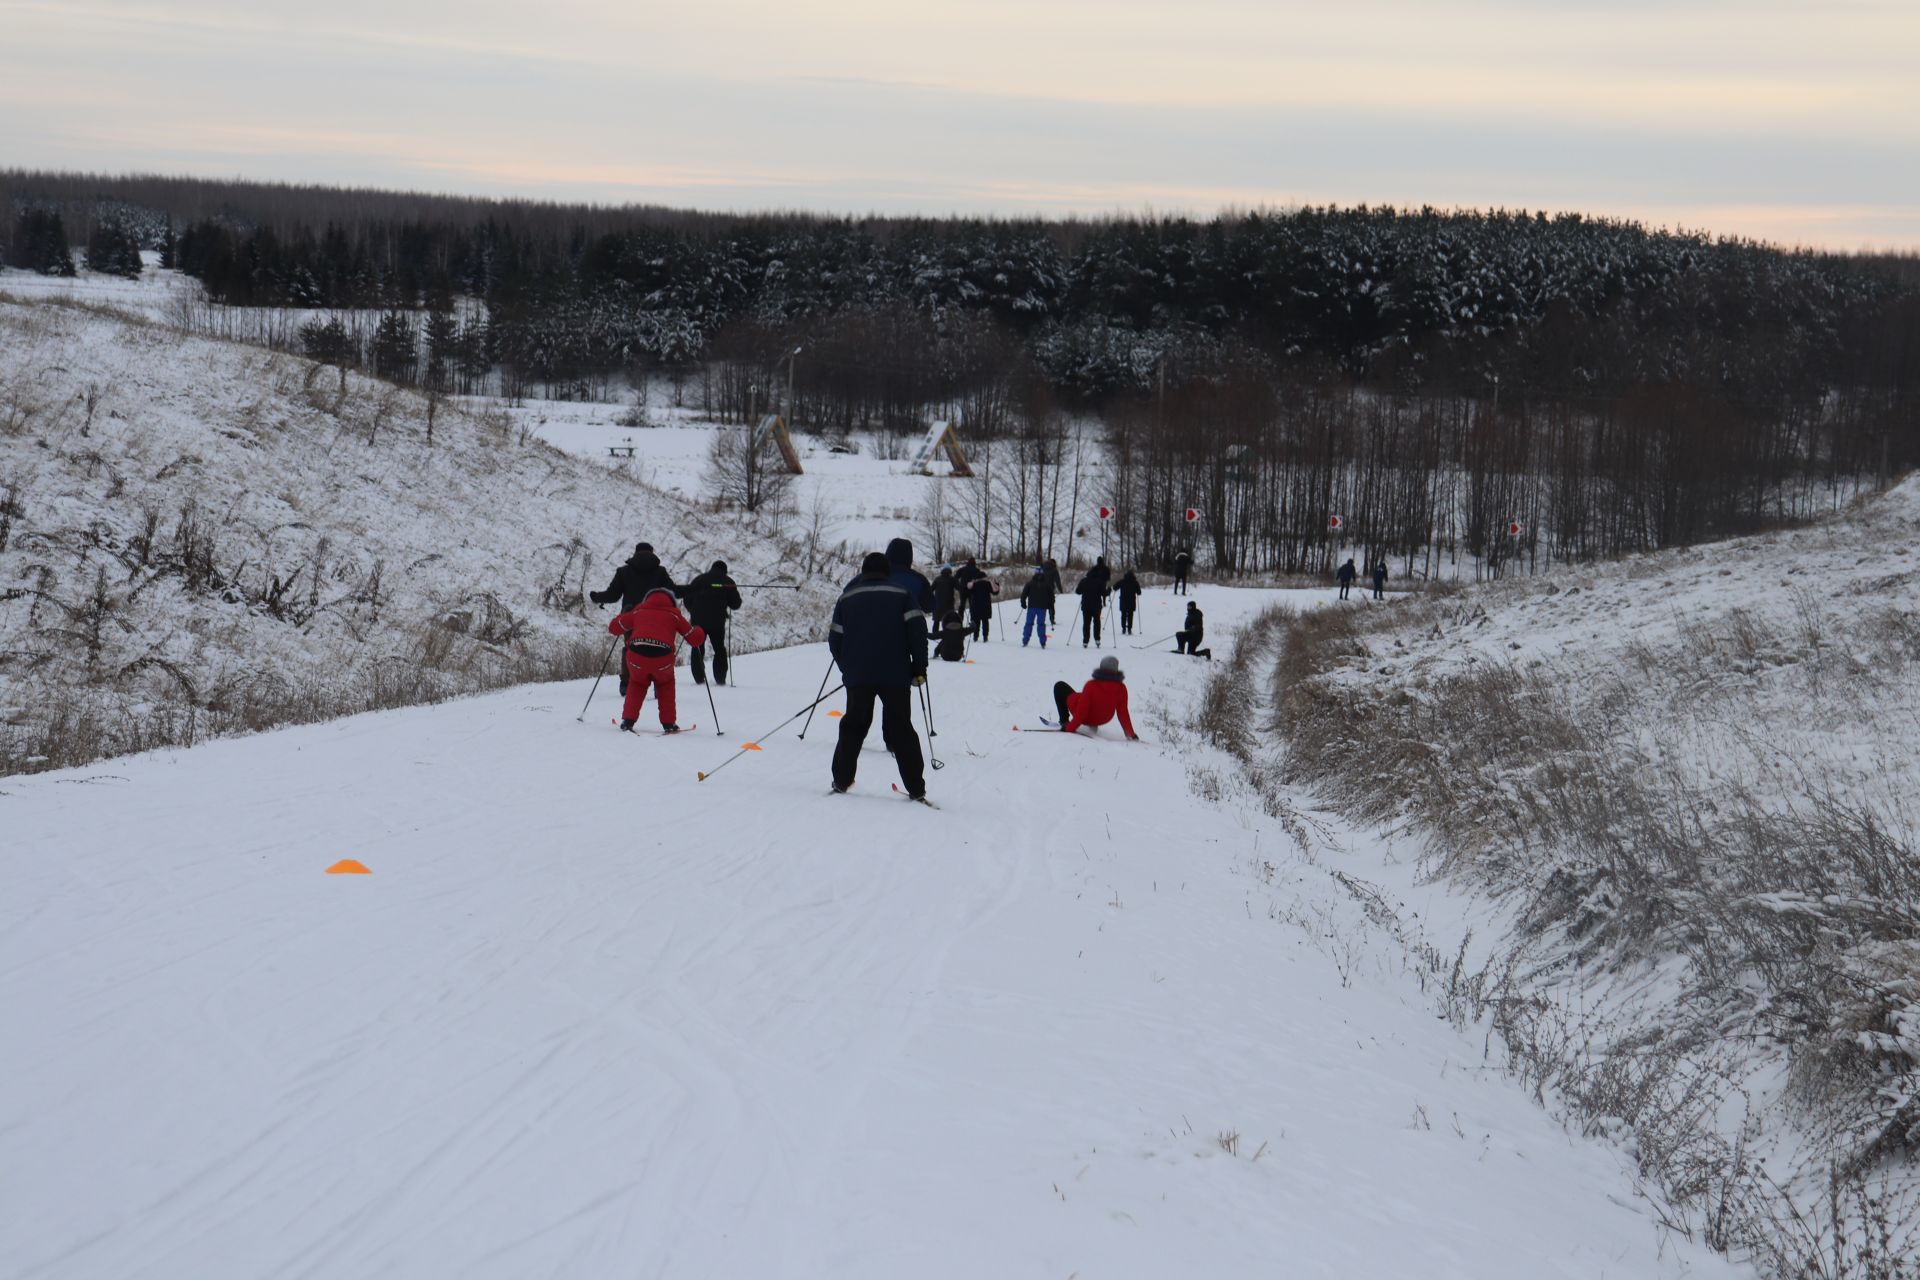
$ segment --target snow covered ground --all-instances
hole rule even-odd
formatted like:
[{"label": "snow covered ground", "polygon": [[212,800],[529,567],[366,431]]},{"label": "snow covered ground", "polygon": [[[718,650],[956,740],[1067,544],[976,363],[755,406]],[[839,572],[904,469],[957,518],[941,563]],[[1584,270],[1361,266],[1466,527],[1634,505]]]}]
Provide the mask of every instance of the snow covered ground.
[{"label": "snow covered ground", "polygon": [[[1122,646],[1143,744],[1010,731],[1047,711],[1052,680],[1083,680],[1094,651],[994,643],[932,673],[938,813],[902,801],[875,731],[851,796],[825,795],[834,722],[787,728],[703,782],[696,778],[811,698],[827,661],[819,645],[749,655],[718,699],[725,733],[684,678],[680,705],[701,730],[673,739],[616,735],[609,687],[577,722],[586,682],[538,686],[7,780],[0,789],[7,894],[0,898],[1,1239],[16,1277],[737,1276],[1698,1276],[1746,1274],[1698,1246],[1663,1236],[1614,1149],[1570,1138],[1431,1009],[1398,950],[1251,799],[1196,800],[1190,778],[1221,763],[1182,730],[1208,664]],[[1216,643],[1275,594],[1200,588]],[[1172,631],[1179,602],[1154,594],[1140,623],[1146,638]],[[339,858],[363,860],[371,876],[324,875]]]}]

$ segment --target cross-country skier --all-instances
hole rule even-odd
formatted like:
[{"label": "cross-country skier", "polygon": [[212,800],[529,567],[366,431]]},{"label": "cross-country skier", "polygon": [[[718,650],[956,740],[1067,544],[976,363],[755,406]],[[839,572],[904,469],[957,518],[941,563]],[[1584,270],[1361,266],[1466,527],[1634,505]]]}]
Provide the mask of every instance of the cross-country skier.
[{"label": "cross-country skier", "polygon": [[1143,589],[1131,567],[1125,573],[1115,588],[1118,604],[1121,632],[1124,636],[1133,634],[1135,613],[1138,601]]},{"label": "cross-country skier", "polygon": [[1020,603],[1026,611],[1021,643],[1023,648],[1027,646],[1037,625],[1039,631],[1040,647],[1046,649],[1049,616],[1055,602],[1055,589],[1046,567],[1042,565],[1035,568],[1033,576],[1023,589],[1020,598]]},{"label": "cross-country skier", "polygon": [[690,662],[692,678],[697,685],[706,682],[704,648],[711,647],[714,679],[723,686],[726,682],[729,662],[726,634],[730,611],[742,608],[743,602],[736,584],[728,575],[726,562],[716,559],[707,573],[684,586],[680,593],[692,621],[705,630],[709,645],[693,649]]},{"label": "cross-country skier", "polygon": [[969,581],[966,591],[966,597],[971,623],[970,632],[973,640],[989,640],[993,611],[993,597],[999,594],[1000,587],[982,572]]},{"label": "cross-country skier", "polygon": [[1108,590],[1106,576],[1090,571],[1082,577],[1074,591],[1079,598],[1083,640],[1083,648],[1088,647],[1090,635],[1092,643],[1101,643],[1102,615]]},{"label": "cross-country skier", "polygon": [[1192,563],[1192,556],[1190,552],[1183,549],[1174,557],[1174,594],[1186,594],[1188,585],[1188,576]]},{"label": "cross-country skier", "polygon": [[959,593],[959,587],[951,565],[943,565],[930,584],[933,608],[931,617],[942,621],[953,608]]},{"label": "cross-country skier", "polygon": [[1118,657],[1110,655],[1101,659],[1091,678],[1078,694],[1065,682],[1056,682],[1053,691],[1061,730],[1075,733],[1082,727],[1098,727],[1117,718],[1128,740],[1139,740],[1130,721],[1127,690]]},{"label": "cross-country skier", "polygon": [[1197,604],[1190,599],[1187,605],[1183,630],[1175,634],[1176,652],[1211,658],[1210,649],[1203,649],[1199,647],[1204,635],[1204,617]]},{"label": "cross-country skier", "polygon": [[1058,596],[1065,592],[1064,583],[1061,571],[1055,559],[1051,557],[1045,560],[1043,568],[1048,578],[1051,591],[1047,608],[1048,622],[1057,625],[1056,605]]},{"label": "cross-country skier", "polygon": [[888,556],[871,552],[863,562],[861,575],[843,592],[833,611],[828,645],[844,678],[847,701],[832,762],[832,791],[843,794],[854,782],[861,747],[872,724],[875,700],[881,703],[883,740],[895,758],[906,793],[915,799],[925,799],[924,764],[920,743],[911,721],[911,687],[924,682],[928,661],[927,620],[912,592],[895,582]]},{"label": "cross-country skier", "polygon": [[630,674],[620,728],[631,732],[650,686],[656,690],[659,717],[664,733],[677,733],[674,664],[676,638],[683,635],[696,649],[705,642],[705,632],[679,612],[671,590],[656,588],[648,592],[638,606],[615,617],[609,624],[608,633],[627,637],[625,667]]},{"label": "cross-country skier", "polygon": [[1373,588],[1373,598],[1377,600],[1384,599],[1384,584],[1388,578],[1388,571],[1386,562],[1384,557],[1373,566],[1371,573]]},{"label": "cross-country skier", "polygon": [[1339,568],[1336,575],[1339,586],[1338,598],[1342,600],[1349,600],[1349,592],[1352,584],[1357,576],[1357,570],[1353,558],[1349,557]]},{"label": "cross-country skier", "polygon": [[[589,598],[602,607],[617,600],[622,614],[632,610],[652,590],[663,589],[676,596],[678,590],[649,543],[640,541],[627,562],[618,568],[605,591],[590,593]],[[628,689],[629,675],[627,665],[623,662],[620,669],[618,683],[620,694],[625,695]]]}]

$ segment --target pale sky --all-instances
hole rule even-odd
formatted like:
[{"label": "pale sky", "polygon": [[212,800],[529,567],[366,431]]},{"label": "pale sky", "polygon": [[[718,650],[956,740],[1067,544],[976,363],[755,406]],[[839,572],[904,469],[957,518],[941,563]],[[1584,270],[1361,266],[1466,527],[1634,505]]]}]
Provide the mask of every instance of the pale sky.
[{"label": "pale sky", "polygon": [[1920,248],[1920,0],[1478,0],[984,0],[939,5],[900,0],[25,0],[0,0],[0,165],[114,171],[132,170],[712,209],[1003,215],[1162,211],[1209,215],[1222,208],[1328,202],[1564,209],[1830,248]]}]

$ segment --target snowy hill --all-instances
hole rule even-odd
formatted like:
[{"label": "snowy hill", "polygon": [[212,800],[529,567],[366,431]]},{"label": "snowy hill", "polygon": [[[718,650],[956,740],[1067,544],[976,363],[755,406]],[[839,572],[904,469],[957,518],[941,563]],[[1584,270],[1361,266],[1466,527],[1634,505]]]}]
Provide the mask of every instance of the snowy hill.
[{"label": "snowy hill", "polygon": [[[543,685],[9,780],[0,793],[9,892],[0,902],[0,1079],[6,1079],[0,1227],[16,1275],[79,1277],[659,1276],[1713,1276],[1745,1273],[1660,1229],[1615,1149],[1569,1137],[1483,1059],[1482,1039],[1437,1020],[1406,957],[1188,726],[1219,664],[1122,647],[1144,743],[1010,731],[1046,710],[1052,680],[1082,680],[1097,651],[997,643],[932,672],[936,812],[902,802],[875,732],[852,795],[825,794],[834,721],[765,733],[813,697],[827,659],[817,644],[755,656],[718,705],[726,732],[630,739],[607,728],[608,692],[577,722],[586,681]],[[1219,653],[1242,621],[1283,595],[1202,588]],[[1147,600],[1142,635],[1171,631],[1180,604],[1161,592]],[[750,731],[764,747],[715,772]],[[371,876],[322,874],[349,856]]]},{"label": "snowy hill", "polygon": [[[0,773],[69,764],[126,751],[596,669],[607,653],[602,614],[584,602],[642,538],[655,542],[670,569],[683,577],[725,557],[739,581],[799,581],[792,547],[637,483],[628,471],[551,449],[501,416],[432,406],[419,395],[253,347],[197,338],[94,307],[0,299]],[[845,572],[840,566],[799,593],[758,593],[738,621],[741,649],[815,638],[819,607]]]},{"label": "snowy hill", "polygon": [[1314,612],[1288,639],[1275,670],[1287,772],[1377,832],[1354,842],[1351,869],[1403,907],[1400,926],[1449,963],[1456,996],[1501,1029],[1513,1070],[1555,1088],[1577,1124],[1630,1142],[1647,1177],[1673,1191],[1690,1221],[1792,1274],[1912,1275],[1873,1267],[1920,1251],[1920,918],[1920,694],[1920,479],[1912,479],[1825,525],[1626,561],[1587,572],[1431,595],[1408,608],[1331,607]]}]

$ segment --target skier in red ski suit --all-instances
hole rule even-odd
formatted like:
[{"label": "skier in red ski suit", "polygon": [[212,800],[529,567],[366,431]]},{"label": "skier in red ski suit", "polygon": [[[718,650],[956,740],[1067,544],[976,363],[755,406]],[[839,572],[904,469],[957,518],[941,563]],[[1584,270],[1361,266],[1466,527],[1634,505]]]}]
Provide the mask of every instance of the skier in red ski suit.
[{"label": "skier in red ski suit", "polygon": [[663,588],[654,588],[633,608],[610,621],[608,633],[627,637],[625,660],[629,677],[621,725],[622,730],[632,730],[650,685],[656,688],[661,727],[668,733],[677,732],[674,666],[676,638],[684,635],[691,646],[700,647],[706,638],[703,628],[690,623],[675,605],[673,593]]},{"label": "skier in red ski suit", "polygon": [[1138,740],[1129,716],[1127,690],[1117,656],[1108,656],[1101,659],[1098,667],[1080,692],[1076,693],[1064,682],[1056,682],[1054,693],[1062,731],[1076,732],[1082,727],[1097,727],[1117,718],[1128,740]]}]

